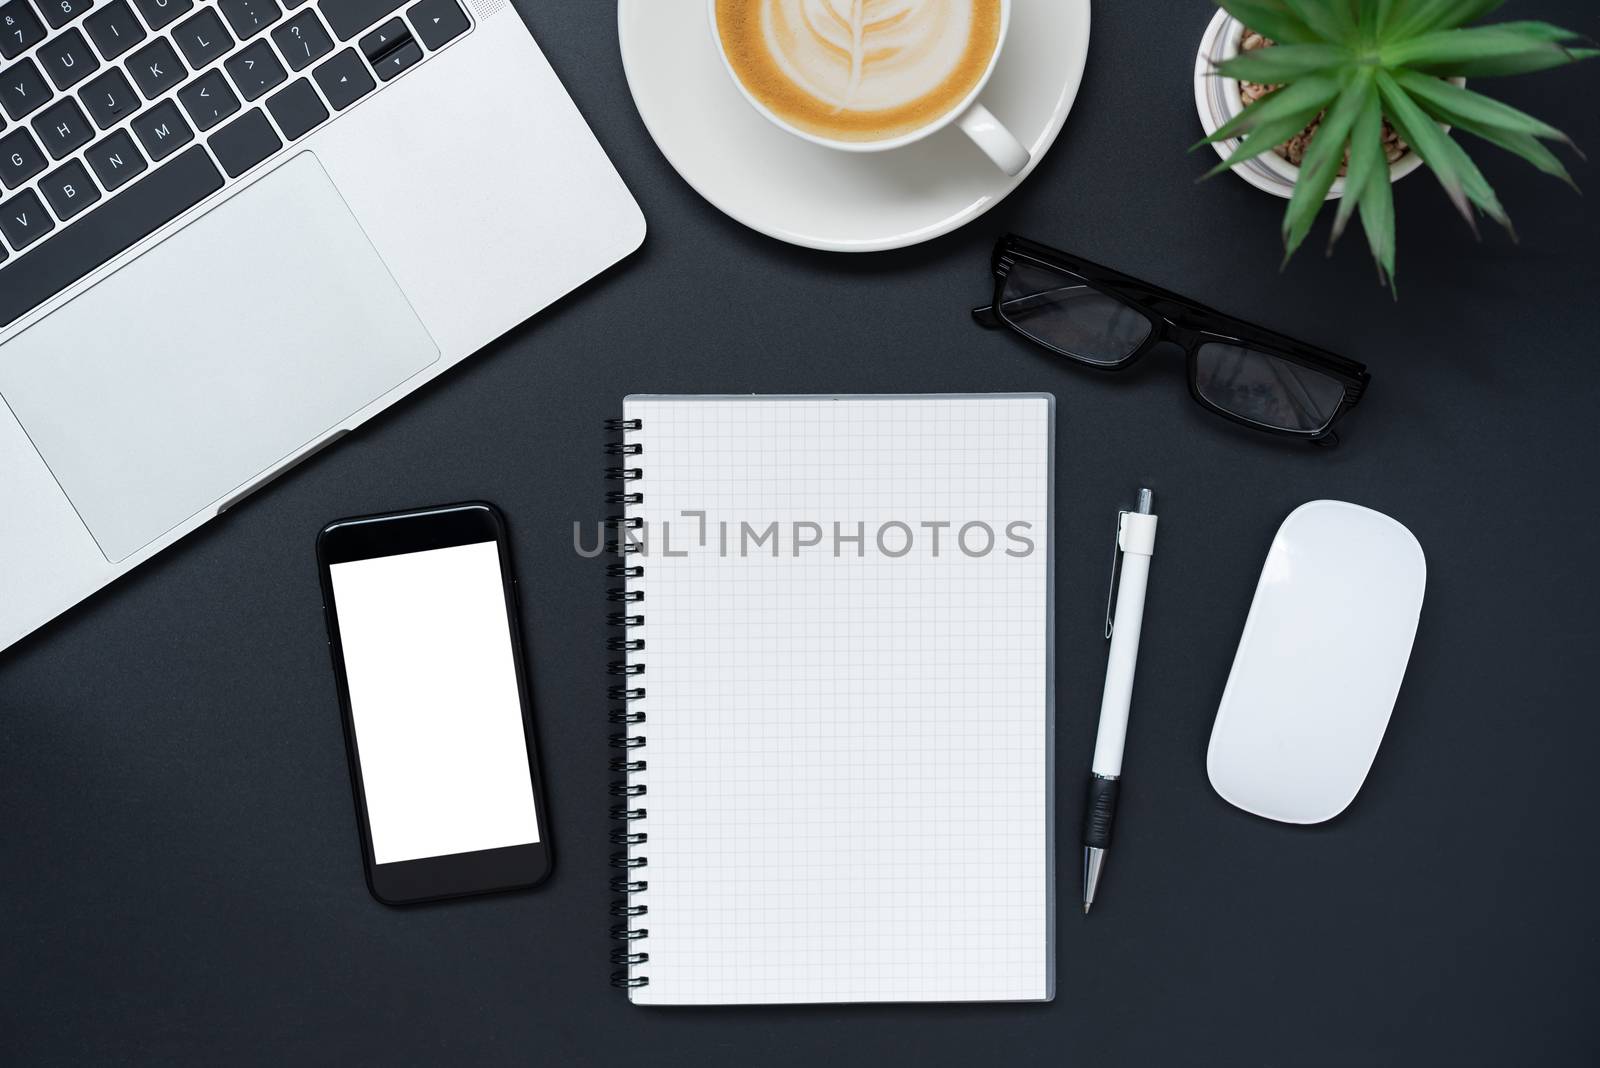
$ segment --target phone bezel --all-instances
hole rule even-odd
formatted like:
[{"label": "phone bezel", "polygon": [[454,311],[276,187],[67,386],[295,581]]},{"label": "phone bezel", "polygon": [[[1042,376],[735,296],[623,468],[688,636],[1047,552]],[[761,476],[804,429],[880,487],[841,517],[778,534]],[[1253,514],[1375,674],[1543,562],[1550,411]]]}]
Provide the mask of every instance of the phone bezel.
[{"label": "phone bezel", "polygon": [[[491,503],[474,501],[449,505],[335,520],[319,531],[316,546],[328,640],[335,676],[367,887],[375,899],[387,905],[409,904],[532,887],[548,877],[553,860],[519,622],[519,601],[504,518]],[[355,732],[330,569],[333,564],[489,541],[496,542],[535,806],[538,841],[534,843],[385,864],[375,863],[359,752]]]}]

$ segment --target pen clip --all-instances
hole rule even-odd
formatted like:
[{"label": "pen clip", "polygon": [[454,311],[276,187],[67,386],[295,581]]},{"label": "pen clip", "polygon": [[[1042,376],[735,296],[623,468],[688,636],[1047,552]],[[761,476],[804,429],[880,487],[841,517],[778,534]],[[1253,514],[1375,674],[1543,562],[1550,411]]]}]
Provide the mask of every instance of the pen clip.
[{"label": "pen clip", "polygon": [[1104,630],[1104,636],[1108,641],[1113,635],[1113,618],[1117,589],[1118,572],[1122,554],[1120,536],[1123,518],[1129,513],[1125,509],[1118,512],[1113,544],[1113,551]]}]

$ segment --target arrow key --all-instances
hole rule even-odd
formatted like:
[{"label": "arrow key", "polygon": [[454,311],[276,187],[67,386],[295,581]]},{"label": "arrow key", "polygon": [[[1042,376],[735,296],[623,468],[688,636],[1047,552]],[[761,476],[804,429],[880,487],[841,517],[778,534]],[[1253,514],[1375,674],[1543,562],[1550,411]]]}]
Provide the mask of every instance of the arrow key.
[{"label": "arrow key", "polygon": [[315,68],[312,74],[331,106],[336,110],[344,110],[375,87],[375,82],[355,49],[346,48]]},{"label": "arrow key", "polygon": [[373,66],[380,79],[388,81],[421,59],[423,54],[419,45],[408,35],[373,61]]},{"label": "arrow key", "polygon": [[208,130],[239,110],[240,102],[220,71],[214,68],[178,91],[178,98],[197,128],[202,131]]},{"label": "arrow key", "polygon": [[468,19],[457,0],[422,0],[407,10],[407,15],[417,34],[428,49],[435,50],[467,30],[469,26]]},{"label": "arrow key", "polygon": [[410,33],[401,19],[397,17],[389,20],[361,37],[359,41],[360,50],[370,63],[377,64],[384,53],[410,37]]}]

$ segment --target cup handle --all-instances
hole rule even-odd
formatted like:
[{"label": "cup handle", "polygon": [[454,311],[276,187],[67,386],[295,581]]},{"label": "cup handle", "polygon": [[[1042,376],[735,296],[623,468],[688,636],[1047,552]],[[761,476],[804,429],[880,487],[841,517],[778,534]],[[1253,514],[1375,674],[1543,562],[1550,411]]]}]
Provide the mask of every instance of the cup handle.
[{"label": "cup handle", "polygon": [[957,124],[991,160],[1010,177],[1020,173],[1030,162],[1030,153],[1006,127],[981,103],[973,103],[959,119]]}]

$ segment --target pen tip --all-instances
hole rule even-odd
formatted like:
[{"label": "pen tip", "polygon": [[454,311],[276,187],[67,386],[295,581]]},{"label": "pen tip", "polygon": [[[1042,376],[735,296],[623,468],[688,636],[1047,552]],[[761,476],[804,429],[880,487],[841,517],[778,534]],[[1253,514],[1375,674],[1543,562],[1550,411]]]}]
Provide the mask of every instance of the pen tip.
[{"label": "pen tip", "polygon": [[1085,902],[1083,905],[1083,912],[1086,916],[1090,912],[1091,904],[1090,902]]}]

